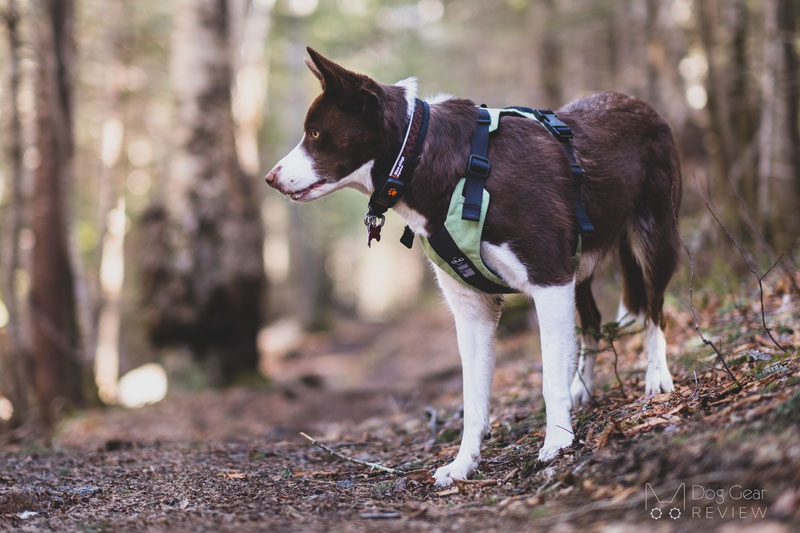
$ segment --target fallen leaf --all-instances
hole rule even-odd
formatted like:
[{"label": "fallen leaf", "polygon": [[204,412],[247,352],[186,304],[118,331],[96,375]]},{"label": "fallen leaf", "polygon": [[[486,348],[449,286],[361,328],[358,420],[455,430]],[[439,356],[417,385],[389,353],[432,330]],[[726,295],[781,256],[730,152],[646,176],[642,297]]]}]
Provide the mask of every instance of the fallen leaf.
[{"label": "fallen leaf", "polygon": [[432,484],[435,480],[427,469],[418,469],[406,473],[404,476],[405,477],[414,481],[425,484]]}]

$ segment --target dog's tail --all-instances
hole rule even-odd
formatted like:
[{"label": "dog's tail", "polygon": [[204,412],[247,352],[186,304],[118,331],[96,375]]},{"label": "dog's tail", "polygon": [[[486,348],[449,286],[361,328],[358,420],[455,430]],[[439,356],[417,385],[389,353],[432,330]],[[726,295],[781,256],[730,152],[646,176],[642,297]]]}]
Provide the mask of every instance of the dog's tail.
[{"label": "dog's tail", "polygon": [[664,326],[663,310],[664,292],[678,264],[680,245],[677,222],[681,198],[681,174],[678,154],[670,127],[661,119],[657,125],[656,134],[648,147],[648,158],[644,167],[646,171],[641,194],[636,203],[637,207],[626,230],[622,235],[619,250],[623,279],[623,302],[628,310],[636,316],[643,316],[660,327]]}]

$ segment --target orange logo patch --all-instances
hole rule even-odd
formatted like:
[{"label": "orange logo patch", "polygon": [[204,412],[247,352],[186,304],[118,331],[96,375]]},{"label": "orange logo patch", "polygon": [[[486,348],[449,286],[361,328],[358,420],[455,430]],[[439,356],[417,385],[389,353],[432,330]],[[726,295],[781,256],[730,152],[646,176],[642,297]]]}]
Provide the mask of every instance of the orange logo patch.
[{"label": "orange logo patch", "polygon": [[396,196],[397,192],[398,191],[394,188],[390,188],[387,193],[391,196]]}]

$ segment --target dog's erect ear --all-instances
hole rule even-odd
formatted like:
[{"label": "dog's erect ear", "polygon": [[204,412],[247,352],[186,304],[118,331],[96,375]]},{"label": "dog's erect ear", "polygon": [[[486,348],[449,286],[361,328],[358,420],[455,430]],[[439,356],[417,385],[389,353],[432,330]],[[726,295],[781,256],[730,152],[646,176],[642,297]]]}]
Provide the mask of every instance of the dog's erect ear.
[{"label": "dog's erect ear", "polygon": [[311,47],[307,47],[307,51],[311,59],[312,63],[306,62],[312,72],[320,81],[324,91],[337,91],[342,89],[348,85],[352,85],[358,75],[344,68],[332,61],[324,57]]},{"label": "dog's erect ear", "polygon": [[324,80],[323,76],[317,67],[309,58],[304,58],[305,63],[314,75],[320,82],[324,84]]},{"label": "dog's erect ear", "polygon": [[338,96],[343,107],[358,111],[378,111],[381,107],[381,100],[384,94],[382,87],[377,82],[366,76],[351,71],[326,58],[310,47],[306,47],[311,60],[306,59],[306,64],[312,72],[320,81],[324,92]]}]

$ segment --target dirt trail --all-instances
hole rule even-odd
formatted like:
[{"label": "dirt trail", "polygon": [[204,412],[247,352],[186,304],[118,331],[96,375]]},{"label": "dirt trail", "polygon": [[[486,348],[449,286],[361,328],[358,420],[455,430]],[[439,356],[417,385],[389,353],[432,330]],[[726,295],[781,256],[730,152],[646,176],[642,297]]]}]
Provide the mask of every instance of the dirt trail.
[{"label": "dirt trail", "polygon": [[[800,312],[777,293],[767,300],[773,310],[783,305],[781,340],[792,348],[781,355],[760,333],[753,309],[732,308],[711,325],[716,335],[727,335],[725,345],[736,348],[728,359],[744,390],[735,393],[725,373],[710,368],[714,359],[696,343],[686,311],[670,310],[670,359],[676,379],[676,392],[642,400],[644,370],[640,334],[616,341],[627,398],[620,394],[608,352],[601,354],[595,405],[575,411],[576,443],[548,465],[535,460],[544,435],[540,361],[535,333],[506,336],[501,340],[493,392],[492,435],[485,447],[483,463],[472,481],[447,490],[433,487],[428,473],[455,456],[460,430],[460,375],[452,321],[442,307],[429,308],[389,327],[343,323],[331,334],[309,338],[295,357],[283,361],[274,382],[268,386],[193,393],[171,393],[164,402],[138,410],[108,409],[87,412],[62,424],[52,447],[28,443],[0,448],[0,529],[20,531],[372,531],[442,531],[447,530],[526,531],[557,527],[557,531],[641,529],[703,531],[724,527],[726,531],[788,531],[800,526]],[[390,475],[337,459],[300,438],[299,431],[307,432],[344,454],[412,472],[404,476]],[[679,504],[666,502],[685,483],[687,499]],[[654,507],[648,484],[664,503]],[[436,411],[435,432],[425,410]]]}]

